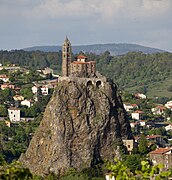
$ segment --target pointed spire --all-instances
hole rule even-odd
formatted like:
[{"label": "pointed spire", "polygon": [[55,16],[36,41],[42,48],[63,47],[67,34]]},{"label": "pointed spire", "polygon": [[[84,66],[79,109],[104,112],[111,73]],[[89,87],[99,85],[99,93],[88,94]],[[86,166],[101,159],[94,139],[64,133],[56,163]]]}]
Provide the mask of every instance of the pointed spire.
[{"label": "pointed spire", "polygon": [[71,44],[67,36],[67,34],[64,42],[64,44]]},{"label": "pointed spire", "polygon": [[69,41],[68,36],[67,38],[67,34],[66,37],[65,41]]},{"label": "pointed spire", "polygon": [[70,42],[66,34],[65,42]]}]

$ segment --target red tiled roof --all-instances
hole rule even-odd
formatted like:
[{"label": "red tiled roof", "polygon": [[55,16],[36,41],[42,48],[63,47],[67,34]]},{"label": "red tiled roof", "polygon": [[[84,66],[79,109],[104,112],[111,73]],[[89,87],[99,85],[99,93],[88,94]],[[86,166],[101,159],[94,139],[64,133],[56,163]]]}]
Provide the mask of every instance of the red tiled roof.
[{"label": "red tiled roof", "polygon": [[137,110],[133,113],[138,113],[143,114],[144,112],[140,110]]},{"label": "red tiled roof", "polygon": [[149,154],[163,154],[171,150],[172,150],[172,147],[168,148],[159,148],[155,150],[150,152]]},{"label": "red tiled roof", "polygon": [[8,78],[8,76],[4,74],[2,74],[1,73],[0,78]]},{"label": "red tiled roof", "polygon": [[161,110],[165,110],[167,108],[163,106],[158,106],[155,108],[159,108]]},{"label": "red tiled roof", "polygon": [[139,105],[135,104],[130,104],[134,107],[137,107]]},{"label": "red tiled roof", "polygon": [[21,110],[19,108],[13,107],[11,107],[7,109],[11,110]]},{"label": "red tiled roof", "polygon": [[74,61],[70,64],[95,64],[95,61],[84,62],[80,61]]},{"label": "red tiled roof", "polygon": [[80,59],[86,59],[87,57],[83,55],[78,55],[77,58]]},{"label": "red tiled roof", "polygon": [[158,137],[161,137],[161,135],[149,135],[151,136],[146,136],[147,139],[154,139]]},{"label": "red tiled roof", "polygon": [[130,124],[136,125],[140,123],[137,122],[131,122]]}]

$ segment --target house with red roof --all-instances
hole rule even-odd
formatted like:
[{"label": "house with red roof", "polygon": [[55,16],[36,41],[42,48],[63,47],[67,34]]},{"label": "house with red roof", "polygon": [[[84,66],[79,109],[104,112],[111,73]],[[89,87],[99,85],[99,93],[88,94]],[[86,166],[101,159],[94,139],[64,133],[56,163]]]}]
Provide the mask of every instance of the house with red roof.
[{"label": "house with red roof", "polygon": [[135,109],[138,109],[138,105],[136,104],[125,103],[123,104],[125,109],[127,112],[131,111]]},{"label": "house with red roof", "polygon": [[146,99],[146,95],[141,93],[137,93],[133,96],[135,96],[135,98],[142,99]]},{"label": "house with red roof", "polygon": [[7,89],[14,89],[15,87],[15,85],[7,83],[3,84],[2,83],[1,88],[2,90]]},{"label": "house with red roof", "polygon": [[172,147],[169,147],[165,148],[159,148],[155,150],[150,152],[149,154],[153,164],[155,165],[159,164],[163,164],[164,166],[164,168],[168,169],[172,167]]},{"label": "house with red roof", "polygon": [[151,109],[152,113],[155,115],[163,115],[166,109],[166,107],[162,105],[159,105]]},{"label": "house with red roof", "polygon": [[8,76],[5,74],[0,74],[0,79],[4,82],[9,82],[9,76]]}]

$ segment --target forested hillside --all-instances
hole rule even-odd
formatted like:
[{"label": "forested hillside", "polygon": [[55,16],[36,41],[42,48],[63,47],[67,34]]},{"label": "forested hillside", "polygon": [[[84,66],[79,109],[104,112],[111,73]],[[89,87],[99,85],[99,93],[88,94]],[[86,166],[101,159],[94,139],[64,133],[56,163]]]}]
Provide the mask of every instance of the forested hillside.
[{"label": "forested hillside", "polygon": [[[172,54],[166,52],[162,53],[150,54],[146,54],[139,52],[130,52],[124,55],[120,56],[111,56],[109,52],[107,51],[100,55],[97,55],[92,53],[86,54],[90,60],[95,60],[97,63],[97,68],[99,72],[108,77],[113,79],[115,83],[116,82],[120,89],[124,90],[128,90],[130,92],[137,92],[137,91],[141,92],[146,93],[151,96],[163,96],[172,97]],[[40,51],[28,52],[21,50],[17,50],[15,51],[0,51],[0,62],[4,65],[13,63],[22,66],[28,66],[34,69],[42,69],[46,67],[49,67],[55,70],[55,72],[60,74],[61,70],[61,51],[57,52],[42,52]]]},{"label": "forested hillside", "polygon": [[26,66],[30,67],[34,69],[42,69],[46,67],[49,67],[56,70],[56,71],[60,72],[61,70],[59,69],[61,64],[61,52],[48,52],[37,51],[29,52],[21,50],[16,50],[14,51],[0,51],[0,63],[4,64],[2,65],[12,64],[16,64],[22,66]]},{"label": "forested hillside", "polygon": [[165,96],[172,97],[172,54],[170,53],[144,54],[140,52],[130,52],[123,56],[112,57],[108,53],[104,53],[104,56],[100,57],[97,62],[97,67],[102,74],[108,77],[113,79],[119,86],[122,89],[128,90],[134,92],[139,91],[144,93],[148,93],[148,95],[153,96]]},{"label": "forested hillside", "polygon": [[[121,55],[125,54],[129,52],[142,52],[148,54],[160,52],[166,52],[164,51],[159,49],[143,46],[137,44],[119,43],[111,43],[107,44],[100,44],[84,45],[72,46],[72,50],[74,54],[81,52],[79,51],[91,53],[95,53],[99,55],[105,52],[105,51],[109,51],[111,54],[112,55]],[[61,50],[61,46],[34,46],[36,47],[32,47],[23,49],[23,50],[28,51],[35,51],[39,50],[45,52],[55,52]]]}]

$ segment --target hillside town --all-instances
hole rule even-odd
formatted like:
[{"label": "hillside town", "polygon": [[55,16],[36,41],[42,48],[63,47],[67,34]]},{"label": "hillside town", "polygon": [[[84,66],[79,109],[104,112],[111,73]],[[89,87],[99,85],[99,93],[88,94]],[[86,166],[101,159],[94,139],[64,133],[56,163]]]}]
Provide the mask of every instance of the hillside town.
[{"label": "hillside town", "polygon": [[[162,163],[167,170],[172,166],[172,99],[170,99],[161,103],[159,98],[152,99],[148,97],[143,93],[137,92],[134,94],[130,94],[124,91],[121,95],[123,100],[123,106],[126,111],[134,137],[132,140],[123,139],[123,143],[129,154],[137,153],[146,154],[155,165]],[[4,66],[1,63],[0,68],[0,87],[1,85],[0,94],[0,119],[9,129],[14,124],[20,124],[21,122],[28,123],[35,120],[39,115],[39,114],[44,112],[46,106],[52,94],[54,89],[58,84],[59,75],[54,75],[53,69],[47,68],[34,71],[33,70],[18,66],[15,64],[11,64]],[[76,57],[76,61],[72,62],[72,74],[77,77],[91,77],[96,76],[95,67],[95,62],[86,62],[87,57],[81,54]],[[62,75],[69,76],[68,64],[62,64]],[[143,150],[138,149],[143,141],[145,142]],[[8,141],[12,141],[12,138],[8,136]],[[65,46],[68,46],[68,40],[67,38]],[[70,56],[64,55],[64,59]],[[64,54],[68,52],[65,51]]]}]

